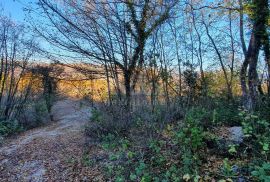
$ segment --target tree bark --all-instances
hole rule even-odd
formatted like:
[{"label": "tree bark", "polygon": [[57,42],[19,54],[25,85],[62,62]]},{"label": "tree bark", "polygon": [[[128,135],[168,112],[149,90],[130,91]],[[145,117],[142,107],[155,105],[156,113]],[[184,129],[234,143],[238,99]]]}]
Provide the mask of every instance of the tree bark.
[{"label": "tree bark", "polygon": [[270,48],[269,41],[268,37],[266,41],[265,39],[264,51],[265,55],[265,61],[267,65],[268,74],[267,81],[267,93],[269,97],[270,95]]},{"label": "tree bark", "polygon": [[131,78],[130,74],[131,75],[129,70],[126,70],[124,73],[124,79],[125,89],[126,93],[125,91],[126,99],[126,106],[128,110],[130,109],[131,105]]},{"label": "tree bark", "polygon": [[[264,36],[268,19],[268,0],[253,0],[254,9],[253,10],[253,17],[252,17],[254,22],[253,25],[252,34],[250,40],[249,45],[246,56],[241,68],[240,76],[242,92],[243,106],[247,109],[251,111],[255,109],[257,103],[258,89],[258,82],[257,65],[259,52],[262,45],[264,41]],[[248,88],[247,90],[246,80],[246,76],[247,68],[249,65],[248,74]]]}]

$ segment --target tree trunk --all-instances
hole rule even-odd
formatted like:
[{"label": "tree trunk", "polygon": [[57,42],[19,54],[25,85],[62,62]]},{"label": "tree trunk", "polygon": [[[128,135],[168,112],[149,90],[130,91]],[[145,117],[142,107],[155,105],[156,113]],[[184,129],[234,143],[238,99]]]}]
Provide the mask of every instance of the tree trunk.
[{"label": "tree trunk", "polygon": [[267,65],[268,74],[267,81],[268,84],[266,85],[268,86],[267,89],[268,96],[270,96],[270,49],[269,40],[267,39],[264,47],[265,57],[265,61]]},{"label": "tree trunk", "polygon": [[[258,82],[257,67],[258,57],[260,49],[261,46],[264,41],[266,26],[268,19],[268,10],[269,12],[268,5],[268,0],[253,0],[254,7],[253,11],[254,15],[254,20],[252,34],[250,40],[249,45],[246,56],[241,69],[240,76],[242,91],[243,106],[250,111],[255,109],[257,103],[258,87]],[[248,85],[249,91],[247,90],[246,79],[246,74],[248,65],[249,65],[248,76]]]},{"label": "tree trunk", "polygon": [[239,4],[240,8],[239,14],[240,20],[239,19],[240,34],[240,38],[242,46],[242,49],[245,56],[246,56],[247,52],[247,49],[244,36],[244,23],[243,18],[244,14],[243,16],[244,12],[242,11],[244,11],[243,6],[243,0],[239,0]]},{"label": "tree trunk", "polygon": [[110,81],[109,76],[109,72],[107,62],[105,62],[105,72],[107,85],[108,95],[109,105],[113,104],[112,103],[111,94]]},{"label": "tree trunk", "polygon": [[[255,100],[255,98],[257,94],[257,71],[256,73],[257,61],[259,52],[260,44],[255,35],[254,30],[253,31],[249,44],[249,46],[247,52],[246,57],[242,65],[240,73],[241,86],[242,90],[242,99],[243,105],[246,109],[250,110],[254,108]],[[248,90],[246,81],[248,64],[249,65],[248,80],[249,90]]]},{"label": "tree trunk", "polygon": [[128,110],[130,109],[131,105],[131,82],[130,71],[126,70],[124,73],[124,80],[125,86],[126,102],[126,106]]}]

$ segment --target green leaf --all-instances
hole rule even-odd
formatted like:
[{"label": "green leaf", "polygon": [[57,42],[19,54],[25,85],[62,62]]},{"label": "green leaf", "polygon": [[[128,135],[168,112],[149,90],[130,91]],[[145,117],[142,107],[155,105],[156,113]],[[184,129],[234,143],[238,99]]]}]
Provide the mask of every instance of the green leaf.
[{"label": "green leaf", "polygon": [[134,180],[133,181],[137,179],[137,178],[136,174],[132,174],[134,173],[130,174],[130,180]]}]

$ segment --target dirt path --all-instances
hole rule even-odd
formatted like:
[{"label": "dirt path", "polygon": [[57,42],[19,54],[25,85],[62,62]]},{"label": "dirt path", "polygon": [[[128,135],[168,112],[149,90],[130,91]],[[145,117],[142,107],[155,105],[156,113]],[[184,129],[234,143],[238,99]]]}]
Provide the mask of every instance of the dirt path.
[{"label": "dirt path", "polygon": [[[26,132],[14,139],[8,142],[0,150],[0,181],[21,181],[31,181],[35,182],[48,181],[102,181],[102,177],[97,168],[93,167],[87,167],[83,166],[82,161],[84,146],[84,135],[82,130],[85,123],[89,120],[90,114],[90,107],[82,106],[79,101],[69,100],[63,100],[56,103],[53,110],[54,118],[57,122],[45,127],[35,129]],[[91,152],[95,153],[94,147]]]}]

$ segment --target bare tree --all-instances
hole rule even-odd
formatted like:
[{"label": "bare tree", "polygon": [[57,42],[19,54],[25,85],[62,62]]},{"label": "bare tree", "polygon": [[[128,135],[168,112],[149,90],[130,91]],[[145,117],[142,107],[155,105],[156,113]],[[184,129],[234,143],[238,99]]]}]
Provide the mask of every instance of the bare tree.
[{"label": "bare tree", "polygon": [[33,40],[26,40],[24,36],[24,28],[22,25],[18,25],[7,17],[0,16],[0,54],[1,58],[0,79],[0,114],[2,118],[6,120],[14,117],[20,112],[22,107],[26,102],[29,95],[30,90],[31,86],[31,81],[22,89],[20,84],[22,79],[27,71],[28,66],[28,62],[35,52],[35,45]]},{"label": "bare tree", "polygon": [[57,83],[59,79],[60,74],[63,72],[63,67],[58,67],[58,66],[54,64],[50,64],[50,65],[45,64],[43,65],[38,65],[32,68],[31,73],[32,71],[33,76],[37,77],[41,77],[40,78],[42,82],[43,95],[46,105],[47,110],[49,114],[51,121],[53,121],[53,116],[51,112],[53,104],[55,100],[57,91]]},{"label": "bare tree", "polygon": [[[32,22],[38,33],[55,46],[64,50],[82,55],[85,59],[104,64],[106,70],[111,69],[119,69],[123,72],[126,98],[126,104],[130,106],[131,90],[135,88],[138,76],[142,68],[144,60],[144,49],[147,40],[154,30],[158,27],[169,17],[171,9],[177,1],[168,3],[157,1],[133,1],[129,0],[125,1],[104,1],[101,3],[98,1],[87,1],[83,3],[75,3],[72,1],[66,1],[62,4],[47,0],[39,0],[39,6],[43,14],[50,22],[46,27],[37,26]],[[56,36],[48,27],[57,32]],[[118,75],[114,75],[116,79]],[[45,28],[45,31],[41,30]]]},{"label": "bare tree", "polygon": [[[232,80],[229,79],[229,75],[227,71],[226,67],[224,63],[223,58],[219,49],[217,46],[217,45],[214,39],[210,33],[209,29],[209,25],[207,25],[203,20],[203,23],[205,27],[207,35],[218,57],[219,62],[221,66],[221,68],[223,72],[227,88],[227,97],[229,100],[232,99]],[[231,72],[230,74],[232,75],[233,73]]]}]

